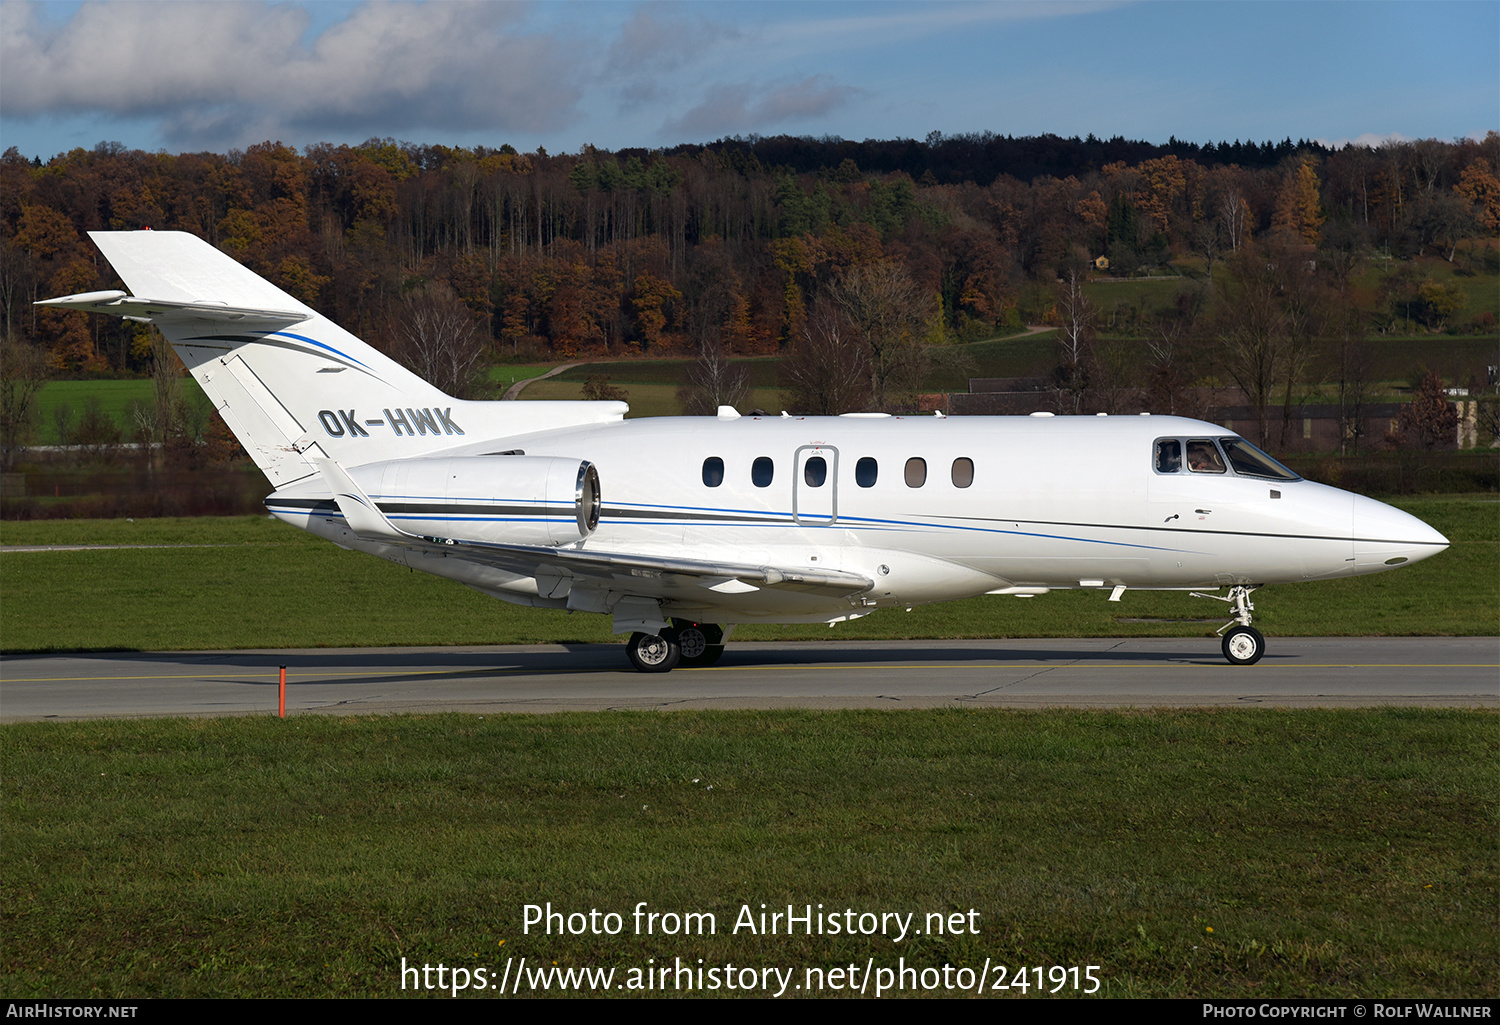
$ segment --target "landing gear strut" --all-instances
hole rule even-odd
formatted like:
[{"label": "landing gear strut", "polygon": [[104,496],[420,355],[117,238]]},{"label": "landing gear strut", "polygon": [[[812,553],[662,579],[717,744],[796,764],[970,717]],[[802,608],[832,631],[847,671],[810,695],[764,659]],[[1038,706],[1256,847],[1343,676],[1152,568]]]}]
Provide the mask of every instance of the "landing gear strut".
[{"label": "landing gear strut", "polygon": [[1265,637],[1251,625],[1253,606],[1248,597],[1257,587],[1238,585],[1231,588],[1227,597],[1193,592],[1193,596],[1218,600],[1233,604],[1235,609],[1232,619],[1216,632],[1223,634],[1222,649],[1225,658],[1231,665],[1252,665],[1259,661],[1266,651]]}]

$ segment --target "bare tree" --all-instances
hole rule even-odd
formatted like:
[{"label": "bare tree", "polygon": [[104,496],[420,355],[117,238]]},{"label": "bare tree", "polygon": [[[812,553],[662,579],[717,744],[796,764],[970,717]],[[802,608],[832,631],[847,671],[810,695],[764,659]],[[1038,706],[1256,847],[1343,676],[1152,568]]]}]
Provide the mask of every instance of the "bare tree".
[{"label": "bare tree", "polygon": [[1138,406],[1140,393],[1139,382],[1139,356],[1136,347],[1130,343],[1117,341],[1101,341],[1094,345],[1090,357],[1088,375],[1095,398],[1095,410],[1113,415],[1131,411],[1131,407]]},{"label": "bare tree", "polygon": [[1081,413],[1089,381],[1090,350],[1098,312],[1084,294],[1078,270],[1070,268],[1067,278],[1058,287],[1057,306],[1060,329],[1058,333],[1059,362],[1054,372],[1059,412],[1076,414]]},{"label": "bare tree", "polygon": [[700,357],[687,371],[689,384],[678,392],[685,415],[711,415],[721,406],[740,407],[750,396],[750,376],[747,368],[730,360],[721,345],[711,344],[705,346]]},{"label": "bare tree", "polygon": [[46,355],[41,349],[20,342],[8,335],[0,349],[0,463],[7,471],[13,467],[18,452],[29,440],[37,416],[36,395],[48,377],[48,363]]},{"label": "bare tree", "polygon": [[851,266],[829,290],[829,297],[842,314],[846,324],[867,346],[871,396],[877,406],[885,406],[890,391],[908,391],[918,388],[928,366],[926,349],[922,334],[933,302],[901,266],[890,260],[875,264]]},{"label": "bare tree", "polygon": [[132,413],[137,435],[149,442],[164,444],[181,430],[183,419],[183,405],[179,397],[180,361],[160,331],[150,325],[149,330],[152,352],[152,403],[148,406],[143,403],[134,407]]},{"label": "bare tree", "polygon": [[1205,218],[1194,223],[1191,229],[1190,239],[1193,250],[1205,259],[1205,276],[1208,281],[1212,281],[1214,263],[1222,248],[1222,229],[1220,223]]},{"label": "bare tree", "polygon": [[870,349],[849,330],[840,311],[827,301],[816,304],[806,319],[801,336],[793,343],[790,355],[782,364],[783,383],[792,391],[792,405],[799,412],[815,415],[836,415],[840,413],[869,410],[871,403]]},{"label": "bare tree", "polygon": [[446,393],[457,398],[467,398],[484,370],[485,341],[473,315],[445,283],[429,282],[418,287],[402,299],[399,307],[392,355],[401,363]]},{"label": "bare tree", "polygon": [[1236,188],[1225,193],[1220,204],[1220,217],[1225,237],[1229,244],[1231,251],[1237,252],[1245,241],[1248,218],[1248,206],[1243,196]]},{"label": "bare tree", "polygon": [[1267,445],[1271,428],[1267,416],[1279,386],[1283,391],[1282,442],[1290,417],[1296,384],[1301,381],[1313,355],[1312,340],[1316,328],[1317,308],[1310,275],[1305,269],[1305,262],[1293,251],[1249,245],[1228,262],[1232,268],[1231,281],[1221,288],[1218,304],[1219,334],[1225,368],[1257,412],[1258,444]]}]

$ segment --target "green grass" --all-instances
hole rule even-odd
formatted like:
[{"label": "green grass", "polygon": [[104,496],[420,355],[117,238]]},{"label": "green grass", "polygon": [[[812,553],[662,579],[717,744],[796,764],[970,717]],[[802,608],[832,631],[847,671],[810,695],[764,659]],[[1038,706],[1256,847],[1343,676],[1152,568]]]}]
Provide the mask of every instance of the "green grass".
[{"label": "green grass", "polygon": [[[651,384],[668,385],[675,388],[687,385],[690,380],[689,375],[696,359],[630,359],[582,364],[558,375],[558,380],[583,383],[595,375],[605,375],[614,385]],[[756,388],[773,388],[779,385],[781,357],[738,357],[732,361],[749,372],[751,385]]]},{"label": "green grass", "polygon": [[516,382],[540,376],[550,370],[557,364],[501,364],[490,367],[487,373],[487,380],[502,392]]},{"label": "green grass", "polygon": [[[44,384],[37,394],[37,414],[34,439],[37,444],[61,444],[56,427],[56,411],[65,404],[72,413],[72,423],[75,427],[87,408],[90,399],[97,399],[103,412],[115,422],[128,440],[135,429],[130,410],[136,402],[149,407],[153,404],[152,381],[145,379],[132,380],[85,380],[51,381]],[[180,395],[190,403],[207,401],[195,380],[183,377],[178,385]]]},{"label": "green grass", "polygon": [[[681,385],[635,382],[616,378],[611,374],[611,383],[623,388],[630,407],[628,418],[668,416],[682,416],[682,406],[677,397]],[[582,400],[584,382],[571,377],[571,373],[530,385],[521,393],[520,400]],[[774,414],[787,407],[787,393],[778,388],[752,388],[749,399],[739,406],[745,413],[757,407]]]},{"label": "green grass", "polygon": [[[3,544],[195,544],[209,547],[0,554],[0,649],[8,651],[133,650],[609,641],[608,617],[559,613],[504,604],[454,583],[350,551],[265,517],[232,519],[0,522]],[[1272,636],[1367,635],[1495,635],[1500,632],[1500,505],[1493,496],[1400,500],[1392,502],[1442,530],[1454,546],[1441,555],[1398,571],[1344,580],[1268,588],[1256,593],[1256,625]],[[774,625],[739,628],[735,640],[1133,636],[1209,636],[1223,621],[1220,605],[1177,592],[1127,592],[1121,603],[1108,603],[1104,591],[1061,591],[1035,598],[987,597],[876,614],[835,627]]]},{"label": "green grass", "polygon": [[[498,971],[508,955],[545,966],[638,969],[681,961],[795,969],[875,961],[877,966],[1098,965],[1104,995],[1194,997],[1496,997],[1496,793],[1500,791],[1500,733],[1494,713],[1444,710],[1257,711],[1123,713],[991,711],[660,713],[121,721],[3,726],[5,827],[0,842],[0,983],[10,998],[399,996],[401,962]],[[731,935],[741,906],[913,913],[977,911],[978,935],[888,937]],[[523,934],[523,904],[552,902],[555,910],[619,912],[627,925],[619,937]],[[714,913],[715,936],[634,936],[629,913],[643,900],[650,910]]]}]

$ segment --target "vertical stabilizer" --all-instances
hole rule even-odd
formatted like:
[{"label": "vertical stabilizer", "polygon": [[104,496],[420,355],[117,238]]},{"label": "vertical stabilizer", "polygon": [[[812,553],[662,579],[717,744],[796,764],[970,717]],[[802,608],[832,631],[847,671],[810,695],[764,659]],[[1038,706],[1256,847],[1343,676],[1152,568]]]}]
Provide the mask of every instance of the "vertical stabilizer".
[{"label": "vertical stabilizer", "polygon": [[45,300],[40,304],[150,321],[162,331],[258,466],[278,488],[319,473],[313,459],[328,457],[346,466],[425,455],[546,430],[621,420],[628,407],[618,402],[474,402],[454,399],[204,241],[186,232],[91,232],[90,235],[132,292],[104,291]]},{"label": "vertical stabilizer", "polygon": [[[90,232],[91,236],[135,295],[147,302],[162,300],[162,308],[148,311],[258,466],[277,487],[318,472],[301,451],[316,442],[326,454],[355,464],[451,447],[458,421],[451,415],[455,400],[199,238],[183,232]],[[444,434],[437,410],[447,410],[448,432]],[[420,412],[421,427],[405,428]]]}]

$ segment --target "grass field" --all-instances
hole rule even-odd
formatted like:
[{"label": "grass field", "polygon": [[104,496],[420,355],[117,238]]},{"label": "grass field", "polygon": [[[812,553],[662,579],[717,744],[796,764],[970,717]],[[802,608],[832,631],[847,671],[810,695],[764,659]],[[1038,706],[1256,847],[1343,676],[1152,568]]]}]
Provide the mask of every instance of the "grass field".
[{"label": "grass field", "polygon": [[[618,381],[612,375],[610,383],[621,387],[626,393],[626,400],[630,406],[628,418],[682,415],[682,406],[678,399],[678,391],[683,386],[672,384]],[[529,385],[519,397],[523,400],[581,400],[584,381],[570,379],[566,375]],[[749,399],[740,405],[745,412],[759,408],[775,414],[786,407],[786,393],[777,388],[753,388]],[[607,366],[611,370],[616,364]]]},{"label": "grass field", "polygon": [[[86,410],[91,399],[98,399],[101,411],[119,425],[125,438],[129,439],[135,427],[130,408],[138,403],[149,408],[153,404],[152,383],[149,379],[132,380],[86,380],[50,381],[43,385],[37,394],[37,415],[34,439],[37,444],[62,444],[57,432],[57,411],[65,406],[71,415],[71,422],[75,427]],[[179,394],[191,403],[207,401],[201,390],[190,377],[179,381]]]},{"label": "grass field", "polygon": [[[401,964],[455,967],[490,987],[507,965],[614,972],[610,984],[628,987],[645,969],[682,963],[789,971],[788,990],[840,965],[968,969],[1097,965],[1102,995],[1194,997],[1495,997],[1500,716],[1479,710],[1232,710],[1117,713],[984,711],[659,713],[254,718],[14,724],[0,727],[0,983],[8,997],[402,996]],[[8,650],[472,643],[607,638],[609,620],[515,608],[259,518],[0,523],[0,543],[203,545],[0,555],[0,638]],[[1397,573],[1260,592],[1256,617],[1269,633],[1497,633],[1500,629],[1500,503],[1487,496],[1400,502],[1450,536],[1454,550]],[[838,628],[770,627],[742,630],[737,638],[1166,634],[1208,636],[1219,621],[1128,623],[1122,619],[1218,614],[1183,595],[1129,594],[1121,607],[1094,591],[1030,599],[991,598],[869,617]],[[762,905],[878,913],[959,915],[977,931],[951,936],[765,936],[731,931],[742,908]],[[552,903],[557,911],[621,914],[620,935],[547,935],[523,931],[524,905]],[[635,935],[630,913],[644,900],[647,910],[714,914],[714,935]]]},{"label": "grass field", "polygon": [[[601,642],[610,639],[609,618],[536,610],[505,604],[445,580],[349,551],[265,517],[181,520],[0,522],[0,544],[114,544],[206,546],[0,554],[0,648],[6,651],[121,650],[570,642]],[[1500,504],[1493,495],[1400,500],[1393,503],[1431,523],[1454,543],[1448,552],[1408,568],[1349,580],[1274,587],[1256,593],[1256,624],[1269,635],[1495,635],[1500,632]],[[987,597],[876,614],[836,626],[753,626],[738,629],[735,640],[1116,636],[1210,636],[1224,620],[1218,604],[1174,592],[1128,592],[1121,603],[1108,603],[1104,591],[1070,591],[1028,599]]]},{"label": "grass field", "polygon": [[[402,996],[400,962],[501,972],[507,956],[543,967],[615,969],[618,987],[651,964],[778,966],[802,985],[806,969],[849,965],[953,967],[1097,965],[1103,996],[1208,996],[1497,996],[1495,796],[1500,790],[1500,733],[1493,713],[1388,709],[1379,711],[662,713],[126,721],[5,726],[0,881],[0,982],[8,997]],[[872,912],[961,914],[964,935],[770,936],[731,932],[742,906]],[[525,934],[523,905],[551,903],[560,912],[620,913],[620,936]],[[643,900],[650,911],[713,913],[714,935],[635,935],[630,912]]]}]

